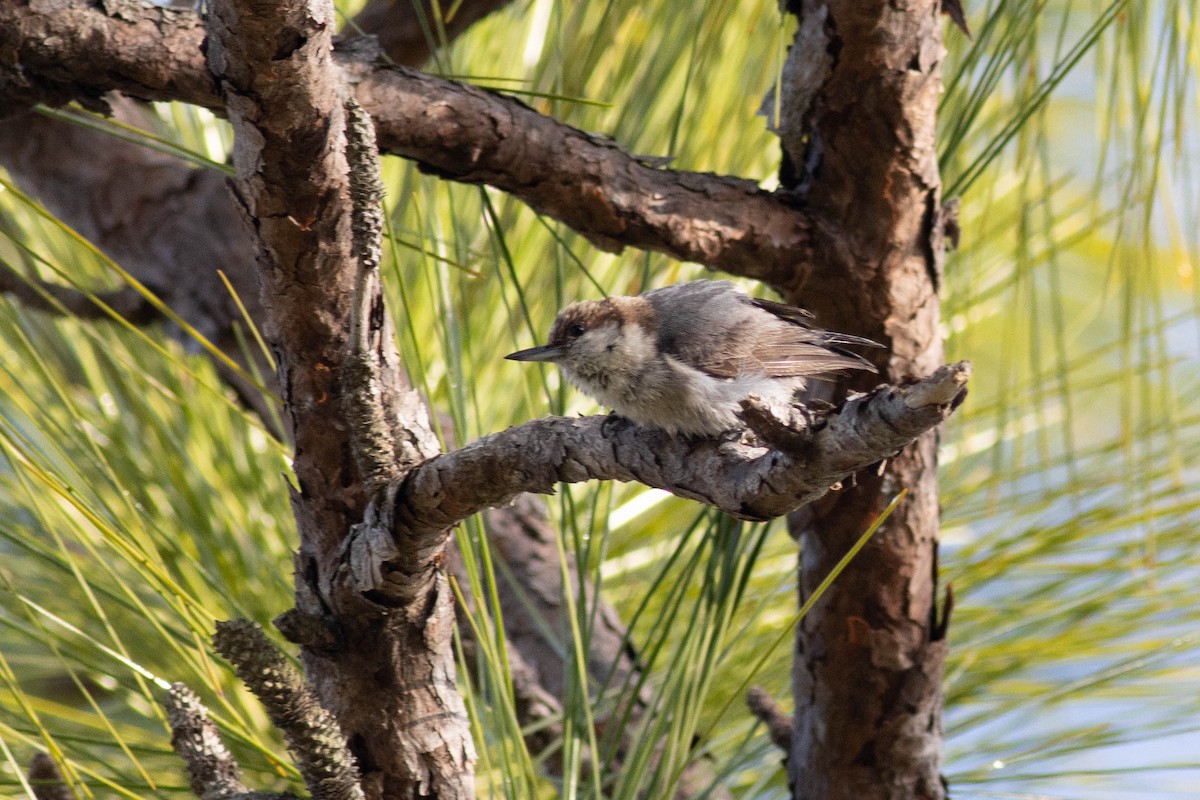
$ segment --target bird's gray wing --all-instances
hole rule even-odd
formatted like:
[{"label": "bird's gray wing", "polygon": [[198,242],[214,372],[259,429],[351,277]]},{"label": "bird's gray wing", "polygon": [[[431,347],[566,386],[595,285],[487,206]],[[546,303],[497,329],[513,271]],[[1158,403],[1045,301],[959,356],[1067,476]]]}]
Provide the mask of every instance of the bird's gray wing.
[{"label": "bird's gray wing", "polygon": [[833,344],[845,344],[878,348],[884,347],[873,340],[849,334],[821,330],[814,327],[814,317],[808,310],[760,298],[747,298],[750,303],[757,307],[767,311],[780,318],[820,334],[823,341]]},{"label": "bird's gray wing", "polygon": [[660,351],[689,366],[717,377],[733,377],[738,374],[736,358],[730,348],[738,342],[753,310],[744,302],[745,296],[728,281],[700,280],[667,286],[644,295],[654,308],[658,323],[657,342]]},{"label": "bird's gray wing", "polygon": [[851,369],[876,370],[866,359],[842,348],[844,344],[878,346],[874,342],[854,336],[826,332],[811,327],[811,315],[799,308],[745,296],[726,281],[698,281],[666,287],[647,294],[659,320],[658,343],[661,351],[673,354],[679,361],[715,377],[728,378],[757,373],[772,377],[799,377]]},{"label": "bird's gray wing", "polygon": [[742,372],[761,372],[770,377],[796,377],[809,376],[851,369],[861,369],[875,372],[876,368],[863,357],[822,339],[820,331],[808,331],[803,339],[798,338],[795,332],[785,331],[772,336],[761,337],[754,343],[752,351],[743,357],[742,363],[751,367],[743,367]]},{"label": "bird's gray wing", "polygon": [[775,377],[807,376],[850,369],[861,369],[877,372],[876,368],[861,355],[845,349],[842,345],[881,347],[877,342],[861,337],[814,328],[812,313],[796,307],[758,298],[748,298],[748,302],[755,307],[769,313],[781,323],[767,327],[752,345],[754,355],[763,368],[764,374]]}]

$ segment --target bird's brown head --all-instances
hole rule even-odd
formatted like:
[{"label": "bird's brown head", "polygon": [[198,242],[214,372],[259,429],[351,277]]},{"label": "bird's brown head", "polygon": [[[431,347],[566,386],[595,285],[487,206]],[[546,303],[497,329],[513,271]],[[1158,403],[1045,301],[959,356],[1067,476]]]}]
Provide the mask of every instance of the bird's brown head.
[{"label": "bird's brown head", "polygon": [[606,360],[605,355],[619,350],[631,324],[636,325],[649,336],[653,330],[654,310],[641,297],[611,297],[603,299],[572,303],[560,312],[553,325],[546,345],[516,352],[505,357],[510,360],[559,362],[564,366],[578,365],[582,360]]}]

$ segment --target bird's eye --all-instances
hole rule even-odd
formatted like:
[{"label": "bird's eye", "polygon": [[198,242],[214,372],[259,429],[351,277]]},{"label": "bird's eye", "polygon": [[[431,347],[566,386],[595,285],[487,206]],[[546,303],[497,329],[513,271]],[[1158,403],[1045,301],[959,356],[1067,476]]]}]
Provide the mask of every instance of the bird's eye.
[{"label": "bird's eye", "polygon": [[577,338],[583,334],[586,330],[585,326],[580,323],[574,323],[569,326],[567,330],[568,335],[572,338]]}]

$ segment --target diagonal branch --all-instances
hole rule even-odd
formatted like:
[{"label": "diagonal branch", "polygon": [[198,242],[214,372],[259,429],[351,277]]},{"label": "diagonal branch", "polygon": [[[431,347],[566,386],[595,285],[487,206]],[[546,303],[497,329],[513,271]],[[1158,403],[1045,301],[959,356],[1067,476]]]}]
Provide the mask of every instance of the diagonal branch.
[{"label": "diagonal branch", "polygon": [[512,194],[539,212],[562,221],[602,249],[618,252],[627,246],[651,250],[778,285],[802,257],[808,243],[808,219],[783,197],[759,189],[752,180],[652,167],[624,151],[612,141],[574,129],[533,110],[513,98],[410,70],[355,66],[358,99],[376,119],[381,151],[415,160],[437,175],[460,182],[490,185]]},{"label": "diagonal branch", "polygon": [[931,376],[902,386],[881,386],[872,393],[854,398],[797,432],[786,452],[743,442],[685,439],[646,429],[616,417],[546,418],[511,428],[425,462],[372,506],[368,525],[360,526],[343,551],[350,568],[341,576],[352,580],[358,590],[408,600],[417,575],[427,574],[438,554],[432,549],[448,527],[485,508],[503,505],[522,492],[551,492],[556,483],[601,479],[639,482],[707,503],[743,519],[762,520],[777,517],[821,496],[842,478],[891,456],[946,419],[963,399],[971,365],[962,362],[937,369]]},{"label": "diagonal branch", "polygon": [[[614,251],[630,245],[762,280],[780,289],[795,284],[797,265],[805,262],[811,236],[809,219],[784,196],[765,192],[748,180],[649,166],[609,141],[578,130],[536,112],[513,98],[399,67],[364,61],[358,48],[347,48],[337,61],[355,87],[357,99],[376,122],[381,152],[407,157],[450,179],[494,186],[515,195],[536,210],[563,222],[599,246]],[[224,104],[205,67],[202,51],[203,32],[192,14],[119,0],[101,6],[82,0],[66,0],[62,13],[41,14],[27,1],[0,4],[0,116],[10,115],[35,102],[95,101],[108,91],[118,90],[140,99],[187,102],[224,113]]]}]

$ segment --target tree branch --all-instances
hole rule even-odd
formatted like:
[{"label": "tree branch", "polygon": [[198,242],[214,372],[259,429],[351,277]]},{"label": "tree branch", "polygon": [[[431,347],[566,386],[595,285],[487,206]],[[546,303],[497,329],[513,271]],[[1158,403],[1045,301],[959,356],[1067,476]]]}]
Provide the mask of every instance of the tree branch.
[{"label": "tree branch", "polygon": [[658,251],[675,257],[779,285],[802,257],[808,242],[807,219],[783,198],[762,190],[751,180],[652,167],[625,152],[612,141],[582,132],[538,113],[513,98],[405,69],[354,66],[358,98],[376,120],[381,151],[414,159],[435,174],[456,181],[490,185],[514,195],[539,212],[562,221],[602,249],[617,252],[627,246]]},{"label": "tree branch", "polygon": [[214,109],[220,107],[220,97],[207,70],[202,47],[205,36],[204,22],[194,11],[165,8],[132,0],[107,0],[103,3],[84,0],[46,4],[36,0],[17,0],[0,4],[0,119],[40,103],[57,105],[76,100],[89,107],[104,108],[103,95],[113,90],[147,100],[177,100]]},{"label": "tree branch", "polygon": [[[441,176],[468,183],[486,183],[515,195],[536,210],[563,222],[604,249],[615,251],[627,246],[653,250],[762,281],[781,289],[794,284],[797,265],[803,263],[810,245],[810,222],[785,196],[766,193],[749,180],[651,167],[607,140],[577,130],[538,113],[513,98],[403,68],[360,61],[356,51],[349,50],[338,60],[364,109],[375,119],[381,151],[415,160]],[[0,5],[0,75],[0,117],[36,101],[52,103],[99,98],[107,90],[118,90],[142,99],[186,102],[223,112],[223,104],[206,71],[201,51],[202,31],[185,13],[119,1],[112,17],[85,0],[69,0],[70,14],[43,15],[32,11],[27,1]],[[134,33],[147,37],[136,50],[128,45]]]},{"label": "tree branch", "polygon": [[798,432],[790,453],[741,442],[685,439],[646,429],[617,417],[546,418],[508,429],[427,461],[371,504],[367,523],[357,529],[344,550],[348,569],[341,574],[360,591],[407,602],[437,557],[433,548],[446,528],[485,508],[503,505],[523,491],[550,493],[556,483],[602,479],[638,482],[710,504],[745,520],[764,520],[782,515],[820,496],[842,478],[890,456],[947,418],[964,396],[970,365],[963,362],[942,367],[926,378],[898,387],[882,386],[870,394],[857,397]]},{"label": "tree branch", "polygon": [[751,686],[747,693],[747,704],[753,714],[767,726],[768,734],[772,742],[783,751],[785,755],[790,751],[791,746],[793,719],[782,710],[776,700],[768,694],[766,690],[758,686]]}]

